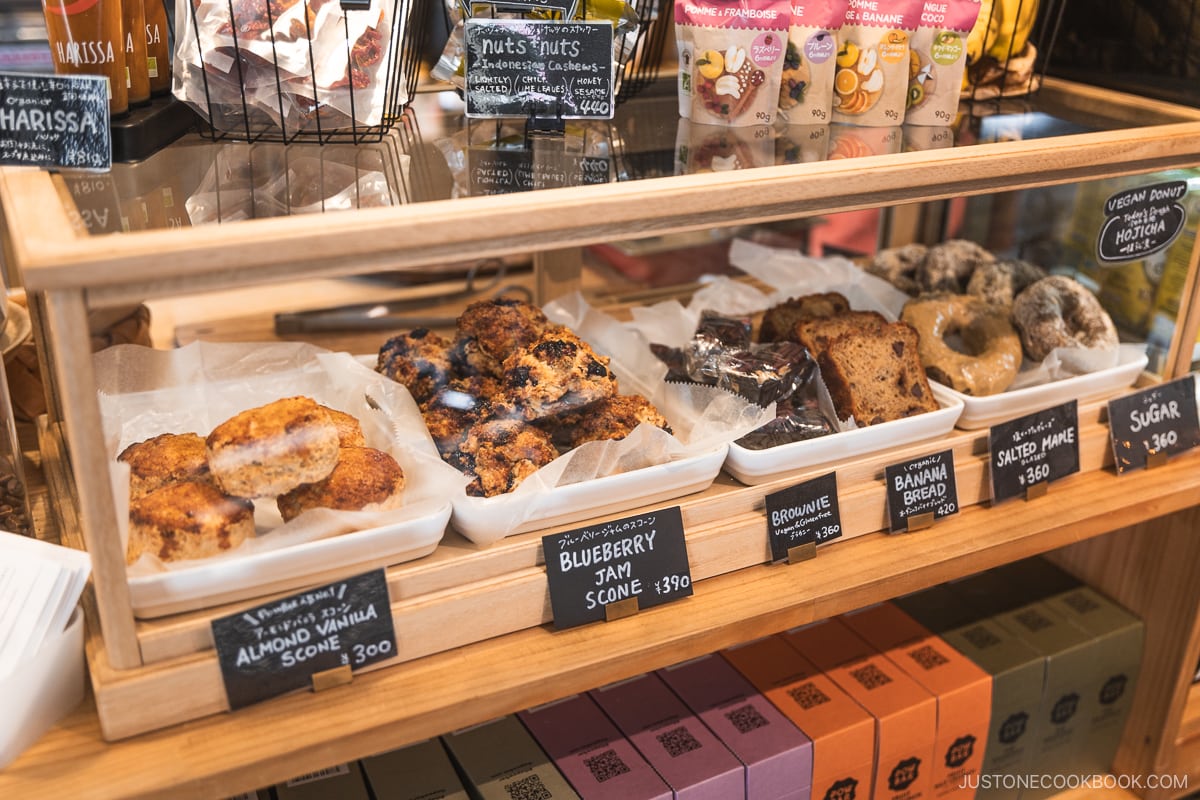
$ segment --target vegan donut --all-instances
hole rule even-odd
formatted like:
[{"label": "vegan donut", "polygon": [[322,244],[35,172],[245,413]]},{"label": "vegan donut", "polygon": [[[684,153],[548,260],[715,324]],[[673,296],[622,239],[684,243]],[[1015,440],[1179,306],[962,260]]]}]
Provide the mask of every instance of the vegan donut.
[{"label": "vegan donut", "polygon": [[[1021,340],[1009,320],[1007,308],[993,306],[979,298],[967,295],[939,294],[908,301],[902,310],[901,319],[916,328],[919,334],[918,351],[922,365],[931,379],[971,396],[986,396],[1004,391],[1015,379],[1022,360]],[[956,335],[961,339],[963,352],[952,348],[945,339]]]},{"label": "vegan donut", "polygon": [[940,292],[963,293],[970,278],[977,268],[996,260],[993,254],[978,244],[969,240],[956,239],[943,242],[929,248],[923,261],[916,268],[916,278],[922,291],[934,293]]},{"label": "vegan donut", "polygon": [[967,285],[967,293],[979,297],[992,304],[1011,306],[1016,296],[1028,286],[1045,277],[1046,273],[1041,267],[1019,259],[1004,259],[980,265],[971,276]]},{"label": "vegan donut", "polygon": [[924,261],[928,252],[928,246],[918,243],[913,243],[880,251],[868,266],[868,272],[886,280],[900,290],[911,295],[919,294],[920,287],[917,281],[917,269]]},{"label": "vegan donut", "polygon": [[1026,352],[1032,360],[1041,361],[1053,350],[1060,347],[1071,348],[1107,349],[1117,347],[1118,337],[1114,324],[1095,296],[1081,284],[1067,276],[1051,276],[1035,282],[1016,297],[1012,310],[1012,319],[1018,330]]}]

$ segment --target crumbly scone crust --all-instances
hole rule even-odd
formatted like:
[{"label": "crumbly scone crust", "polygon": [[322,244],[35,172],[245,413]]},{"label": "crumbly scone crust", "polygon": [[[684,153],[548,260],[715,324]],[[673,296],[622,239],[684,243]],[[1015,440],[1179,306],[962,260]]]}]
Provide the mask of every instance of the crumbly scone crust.
[{"label": "crumbly scone crust", "polygon": [[390,454],[370,447],[345,447],[340,449],[337,464],[329,475],[320,481],[301,485],[277,498],[277,506],[284,520],[288,522],[310,508],[328,508],[338,510],[360,510],[369,505],[383,507],[397,499],[406,484],[402,468]]},{"label": "crumbly scone crust", "polygon": [[209,482],[183,481],[162,487],[131,503],[129,513],[129,541],[127,549],[127,562],[132,563],[144,552],[152,554],[165,561],[210,557],[235,548],[254,533],[253,504],[248,500],[224,494]]},{"label": "crumbly scone crust", "polygon": [[130,499],[137,499],[161,487],[186,480],[213,481],[207,461],[204,439],[195,433],[176,434],[167,433],[129,445],[117,456],[118,460],[128,464],[130,468]]}]

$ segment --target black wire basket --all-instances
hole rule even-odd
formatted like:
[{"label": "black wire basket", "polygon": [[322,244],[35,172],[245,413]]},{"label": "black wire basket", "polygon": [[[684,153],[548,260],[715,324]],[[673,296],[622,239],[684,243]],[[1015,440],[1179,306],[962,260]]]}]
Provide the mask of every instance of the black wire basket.
[{"label": "black wire basket", "polygon": [[197,110],[206,124],[204,133],[211,138],[254,141],[341,143],[377,142],[393,126],[413,97],[418,79],[428,4],[423,0],[177,0],[173,93]]}]

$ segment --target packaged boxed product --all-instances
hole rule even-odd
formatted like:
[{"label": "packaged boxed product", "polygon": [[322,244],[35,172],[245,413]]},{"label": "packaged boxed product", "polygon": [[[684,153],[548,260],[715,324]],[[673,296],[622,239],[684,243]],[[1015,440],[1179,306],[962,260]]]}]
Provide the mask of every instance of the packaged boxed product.
[{"label": "packaged boxed product", "polygon": [[694,122],[737,126],[770,125],[777,111],[791,9],[787,0],[744,0],[739,3],[726,0],[678,0],[675,5],[676,37],[679,50],[679,85],[680,115]]},{"label": "packaged boxed product", "polygon": [[873,797],[883,800],[918,800],[932,797],[932,770],[938,711],[935,697],[837,619],[828,620],[786,632],[780,635],[803,656],[820,668],[841,688],[875,717],[876,765]]},{"label": "packaged boxed product", "polygon": [[950,126],[956,118],[967,54],[966,39],[979,14],[981,0],[924,0],[918,27],[910,42],[909,79],[905,123],[915,125]]},{"label": "packaged boxed product", "polygon": [[831,679],[779,636],[770,636],[725,650],[720,653],[813,742],[811,798],[865,798],[871,795],[872,775],[876,744],[874,718]]},{"label": "packaged boxed product", "polygon": [[432,797],[441,800],[468,800],[468,795],[440,739],[433,738],[396,750],[362,759],[360,763],[373,797],[394,800],[427,800]]},{"label": "packaged boxed product", "polygon": [[676,152],[676,174],[690,174],[738,170],[772,165],[774,161],[774,142],[770,126],[734,127],[694,122],[682,117],[679,122]]},{"label": "packaged boxed product", "polygon": [[445,734],[442,739],[469,788],[470,796],[484,800],[510,800],[524,795],[549,800],[579,800],[579,796],[515,715]]},{"label": "packaged boxed product", "polygon": [[924,0],[850,0],[839,38],[839,48],[836,58],[837,68],[834,78],[833,121],[865,126],[899,126],[904,120],[909,75],[911,35],[917,30]]},{"label": "packaged boxed product", "polygon": [[407,6],[397,0],[371,0],[369,8],[347,10],[339,3],[322,3],[306,0],[218,0],[177,0],[175,30],[176,42],[173,93],[219,130],[237,130],[248,124],[255,128],[268,121],[274,128],[291,133],[307,130],[330,130],[382,124],[385,101],[408,102],[404,87],[394,87],[399,95],[387,98],[388,70],[398,62],[400,44],[405,34]]},{"label": "packaged boxed product", "polygon": [[798,0],[792,3],[792,15],[780,89],[779,106],[781,113],[793,124],[821,124],[829,122],[832,108],[834,74],[837,68],[837,31],[843,25],[849,0]]}]

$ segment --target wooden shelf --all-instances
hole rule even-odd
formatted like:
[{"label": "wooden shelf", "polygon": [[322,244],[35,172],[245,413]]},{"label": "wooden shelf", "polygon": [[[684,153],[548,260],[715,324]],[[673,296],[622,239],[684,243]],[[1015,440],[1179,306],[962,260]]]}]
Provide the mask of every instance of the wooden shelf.
[{"label": "wooden shelf", "polygon": [[920,533],[897,536],[874,533],[823,549],[816,560],[790,566],[757,566],[702,581],[691,598],[616,622],[557,632],[545,625],[358,676],[351,685],[316,694],[301,693],[111,744],[103,742],[95,712],[90,706],[75,713],[0,775],[0,796],[17,797],[48,793],[97,797],[137,797],[169,792],[173,798],[223,796],[280,781],[298,773],[375,753],[769,634],[1190,507],[1200,490],[1196,453],[1154,470],[1121,476],[1105,471],[1069,477],[1040,500],[1009,502],[994,509],[977,505]]},{"label": "wooden shelf", "polygon": [[1179,730],[1179,734],[1175,743],[1173,772],[1179,775],[1186,775],[1188,779],[1188,786],[1194,788],[1200,785],[1200,683],[1192,685],[1188,693]]}]

